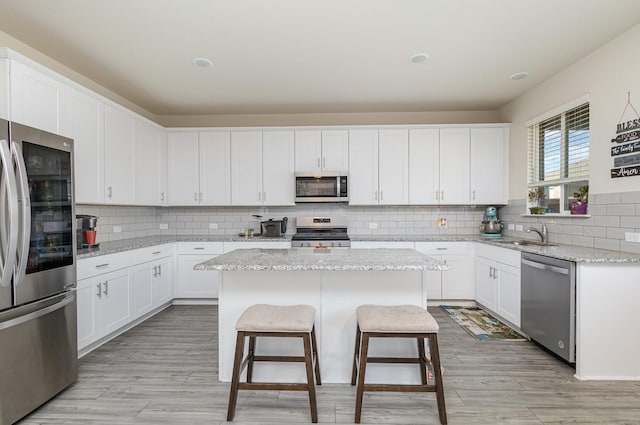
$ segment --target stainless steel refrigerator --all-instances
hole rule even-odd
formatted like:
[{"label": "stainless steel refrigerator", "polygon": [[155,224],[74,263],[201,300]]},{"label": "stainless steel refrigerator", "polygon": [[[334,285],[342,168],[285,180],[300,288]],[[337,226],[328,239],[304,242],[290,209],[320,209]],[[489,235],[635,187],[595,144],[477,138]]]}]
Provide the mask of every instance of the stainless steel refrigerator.
[{"label": "stainless steel refrigerator", "polygon": [[54,396],[77,379],[77,357],[76,276],[75,213],[73,187],[73,143],[70,139],[0,119],[0,425],[12,424]]}]

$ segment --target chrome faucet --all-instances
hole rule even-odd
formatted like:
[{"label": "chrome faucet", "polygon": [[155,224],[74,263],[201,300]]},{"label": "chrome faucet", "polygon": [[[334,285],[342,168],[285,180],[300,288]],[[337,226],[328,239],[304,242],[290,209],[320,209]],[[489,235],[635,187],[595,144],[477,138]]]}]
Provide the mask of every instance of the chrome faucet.
[{"label": "chrome faucet", "polygon": [[548,230],[546,226],[546,224],[542,224],[542,226],[541,231],[531,227],[526,230],[527,233],[530,233],[532,231],[536,232],[541,238],[541,242],[544,244],[548,243]]}]

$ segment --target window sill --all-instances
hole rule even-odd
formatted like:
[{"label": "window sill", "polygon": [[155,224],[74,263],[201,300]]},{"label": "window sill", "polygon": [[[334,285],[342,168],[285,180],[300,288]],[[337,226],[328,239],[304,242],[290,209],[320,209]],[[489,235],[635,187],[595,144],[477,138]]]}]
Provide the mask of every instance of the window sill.
[{"label": "window sill", "polygon": [[580,219],[585,218],[589,218],[592,216],[589,214],[564,214],[554,213],[536,214],[532,214],[529,213],[525,214],[520,214],[520,216],[525,217],[541,217],[564,218],[578,218]]}]

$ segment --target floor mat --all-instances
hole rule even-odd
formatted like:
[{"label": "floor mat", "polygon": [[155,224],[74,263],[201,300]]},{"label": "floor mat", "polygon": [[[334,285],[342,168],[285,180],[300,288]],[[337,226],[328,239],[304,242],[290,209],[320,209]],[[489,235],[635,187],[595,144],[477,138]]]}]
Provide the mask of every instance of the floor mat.
[{"label": "floor mat", "polygon": [[479,340],[497,340],[520,341],[525,341],[529,340],[485,311],[478,307],[448,306],[443,306],[440,307],[449,314],[451,318],[462,327],[471,335]]}]

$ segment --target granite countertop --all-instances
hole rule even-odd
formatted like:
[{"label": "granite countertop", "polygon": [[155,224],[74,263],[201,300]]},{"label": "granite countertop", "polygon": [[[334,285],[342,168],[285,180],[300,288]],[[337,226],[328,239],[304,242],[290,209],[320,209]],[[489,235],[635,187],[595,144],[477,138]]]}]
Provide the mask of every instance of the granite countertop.
[{"label": "granite countertop", "polygon": [[276,249],[253,249],[232,251],[196,265],[193,270],[253,271],[399,271],[448,270],[448,265],[433,258],[410,249],[329,249],[293,248],[288,250]]}]

